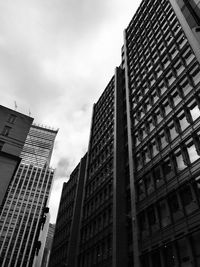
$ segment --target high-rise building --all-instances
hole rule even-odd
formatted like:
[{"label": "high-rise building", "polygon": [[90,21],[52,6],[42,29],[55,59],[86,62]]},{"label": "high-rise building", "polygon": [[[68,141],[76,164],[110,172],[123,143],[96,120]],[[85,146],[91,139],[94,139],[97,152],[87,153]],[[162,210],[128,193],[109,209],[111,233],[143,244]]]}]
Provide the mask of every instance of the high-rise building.
[{"label": "high-rise building", "polygon": [[38,228],[41,224],[40,220],[48,200],[52,183],[54,172],[54,170],[49,167],[49,163],[57,130],[54,130],[33,125],[31,127],[21,154],[22,161],[7,191],[7,195],[2,209],[2,213],[0,219],[0,262],[1,266],[9,267],[32,266],[35,253],[35,241]]},{"label": "high-rise building", "polygon": [[50,254],[52,248],[53,240],[55,229],[55,224],[53,224],[49,223],[48,233],[47,233],[45,246],[44,249],[42,261],[41,267],[48,267],[49,260]]},{"label": "high-rise building", "polygon": [[199,29],[199,1],[143,1],[138,10],[125,31],[125,38],[124,53],[126,78],[127,118],[131,127],[128,127],[128,134],[132,215],[133,243],[134,266],[139,266],[139,261],[142,267],[155,266],[200,266],[200,226],[199,222],[200,216],[199,180],[200,160],[200,142],[199,138],[200,132],[200,74],[199,53],[200,45],[198,41]]},{"label": "high-rise building", "polygon": [[[200,0],[143,0],[135,15],[124,32],[124,44],[122,48],[122,61],[99,100],[94,106],[84,182],[82,203],[79,214],[80,226],[76,233],[80,236],[76,250],[75,262],[64,266],[75,267],[133,267],[171,267],[200,267],[200,110]],[[62,253],[66,256],[65,264],[69,256],[66,251],[72,249],[68,242],[66,247],[62,245]],[[61,216],[65,217],[65,210]]]},{"label": "high-rise building", "polygon": [[21,161],[20,155],[26,139],[28,133],[33,120],[34,119],[30,117],[0,105],[0,179],[1,183],[0,190],[0,208],[4,198],[9,184],[14,176],[18,166]]},{"label": "high-rise building", "polygon": [[61,267],[67,266],[74,265],[76,261],[76,254],[78,247],[79,234],[78,234],[80,226],[80,214],[82,199],[84,185],[84,181],[86,161],[86,154],[81,160],[74,170],[71,174],[68,182],[63,184],[63,186],[56,224],[55,232],[51,252],[49,263],[49,267],[59,266]]}]

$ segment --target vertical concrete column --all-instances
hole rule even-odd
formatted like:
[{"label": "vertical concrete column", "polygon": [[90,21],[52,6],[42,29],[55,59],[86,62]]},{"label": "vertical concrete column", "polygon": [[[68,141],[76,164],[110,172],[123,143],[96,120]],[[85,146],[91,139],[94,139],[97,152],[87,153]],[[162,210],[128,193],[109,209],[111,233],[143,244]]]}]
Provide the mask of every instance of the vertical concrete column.
[{"label": "vertical concrete column", "polygon": [[115,100],[114,132],[114,170],[113,193],[113,262],[112,266],[115,267],[128,266],[128,248],[127,244],[126,213],[126,201],[125,164],[125,156],[124,143],[125,145],[124,126],[125,124],[123,120],[124,113],[123,100],[123,89],[125,86],[123,83],[124,77],[123,70],[116,68],[115,75]]},{"label": "vertical concrete column", "polygon": [[133,145],[132,134],[131,111],[129,93],[130,93],[129,82],[128,66],[127,49],[126,35],[126,31],[124,31],[124,46],[125,66],[125,76],[126,96],[126,100],[127,118],[127,122],[128,142],[129,164],[129,175],[130,179],[131,199],[131,210],[132,228],[133,248],[133,253],[134,267],[139,267],[140,265],[139,255],[138,236],[138,230],[136,212],[136,198],[135,181],[134,174],[135,168],[133,158]]}]

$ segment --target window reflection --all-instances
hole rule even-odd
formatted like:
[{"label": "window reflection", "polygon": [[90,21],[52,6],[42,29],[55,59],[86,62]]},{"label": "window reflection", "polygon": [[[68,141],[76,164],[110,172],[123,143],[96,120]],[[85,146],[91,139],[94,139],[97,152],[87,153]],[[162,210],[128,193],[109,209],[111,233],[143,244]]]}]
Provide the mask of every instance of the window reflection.
[{"label": "window reflection", "polygon": [[166,158],[163,163],[163,171],[167,179],[170,178],[171,178],[172,174],[173,174],[173,170],[171,162],[169,158]]},{"label": "window reflection", "polygon": [[187,167],[184,162],[183,157],[180,151],[178,152],[176,152],[175,155],[177,167],[178,171],[181,171]]},{"label": "window reflection", "polygon": [[183,131],[188,127],[189,127],[190,124],[188,122],[184,113],[180,113],[182,114],[178,116],[179,124],[180,122],[181,131]]},{"label": "window reflection", "polygon": [[189,110],[190,108],[190,112],[193,120],[194,122],[198,117],[199,119],[200,113],[200,111],[195,100],[194,99],[190,105]]},{"label": "window reflection", "polygon": [[147,194],[149,194],[154,191],[154,187],[153,180],[150,174],[148,175],[146,175],[144,179],[145,179],[145,185]]},{"label": "window reflection", "polygon": [[196,148],[193,142],[191,140],[191,142],[187,144],[187,149],[190,160],[191,164],[192,163],[198,159],[199,159],[200,156],[197,154]]},{"label": "window reflection", "polygon": [[175,127],[173,124],[169,126],[170,136],[172,142],[178,135],[178,134],[175,129]]},{"label": "window reflection", "polygon": [[159,166],[155,168],[154,171],[154,179],[156,187],[160,186],[159,185],[163,180],[163,179],[160,168]]},{"label": "window reflection", "polygon": [[160,137],[160,141],[162,149],[166,147],[168,144],[165,137],[164,133],[165,132],[161,133]]},{"label": "window reflection", "polygon": [[159,204],[159,210],[160,218],[161,226],[164,227],[165,227],[170,224],[170,220],[169,211],[167,205],[165,201],[161,201]]}]

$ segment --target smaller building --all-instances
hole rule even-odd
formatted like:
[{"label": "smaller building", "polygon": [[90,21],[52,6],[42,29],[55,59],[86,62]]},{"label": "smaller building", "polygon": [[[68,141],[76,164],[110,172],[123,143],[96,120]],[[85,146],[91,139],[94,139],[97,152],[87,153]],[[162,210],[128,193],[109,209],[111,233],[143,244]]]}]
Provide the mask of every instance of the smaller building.
[{"label": "smaller building", "polygon": [[29,131],[31,125],[33,120],[33,118],[8,108],[0,105],[0,179],[1,183],[0,190],[0,206],[2,205],[8,186],[14,176],[18,166],[21,160],[20,155]]},{"label": "smaller building", "polygon": [[48,233],[47,234],[46,241],[43,253],[42,263],[41,267],[47,267],[48,265],[50,254],[53,242],[53,240],[55,229],[55,224],[53,224],[49,223]]},{"label": "smaller building", "polygon": [[77,258],[77,246],[79,237],[80,215],[81,206],[83,194],[83,190],[85,174],[86,158],[87,156],[85,155],[77,166],[72,173],[68,182],[63,184],[63,187],[60,202],[56,225],[51,254],[50,255],[49,267],[74,266],[74,262]]}]

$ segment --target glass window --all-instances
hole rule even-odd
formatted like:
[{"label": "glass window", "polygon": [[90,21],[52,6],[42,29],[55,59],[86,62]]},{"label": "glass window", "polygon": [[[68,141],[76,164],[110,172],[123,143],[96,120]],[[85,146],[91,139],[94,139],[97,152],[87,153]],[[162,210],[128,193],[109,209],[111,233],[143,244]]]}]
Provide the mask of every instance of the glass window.
[{"label": "glass window", "polygon": [[159,124],[162,120],[162,118],[161,113],[159,109],[158,108],[155,112],[156,117],[155,115],[156,119],[157,124]]},{"label": "glass window", "polygon": [[8,120],[8,122],[13,124],[15,121],[17,117],[16,115],[12,114],[10,114]]},{"label": "glass window", "polygon": [[171,55],[171,57],[173,60],[178,53],[178,50],[174,44],[169,51]]},{"label": "glass window", "polygon": [[160,138],[161,148],[164,149],[168,144],[166,140],[166,138],[164,132],[161,132],[159,136]]},{"label": "glass window", "polygon": [[191,163],[192,163],[199,159],[200,156],[198,154],[195,146],[192,140],[188,141],[186,143],[187,150],[189,157]]},{"label": "glass window", "polygon": [[181,151],[180,152],[179,150],[175,152],[175,156],[177,169],[179,171],[181,171],[187,167],[185,163],[184,162],[183,157]]},{"label": "glass window", "polygon": [[176,107],[176,105],[178,105],[181,101],[182,100],[179,95],[178,91],[176,91],[172,93],[172,97],[174,106]]},{"label": "glass window", "polygon": [[171,178],[171,177],[173,174],[173,169],[171,161],[169,157],[166,157],[163,161],[163,172],[165,175],[167,179]]},{"label": "glass window", "polygon": [[170,216],[166,201],[164,200],[162,201],[160,201],[158,206],[159,208],[160,222],[162,227],[165,227],[171,223],[170,218]]},{"label": "glass window", "polygon": [[141,235],[142,233],[143,232],[147,230],[147,228],[146,217],[144,212],[142,212],[139,216],[139,225]]},{"label": "glass window", "polygon": [[172,213],[177,213],[180,209],[180,207],[177,195],[175,194],[171,195],[169,198],[169,202],[170,208]]},{"label": "glass window", "polygon": [[185,68],[184,67],[181,60],[179,58],[176,63],[175,62],[174,66],[177,76],[179,76]]},{"label": "glass window", "polygon": [[152,154],[154,158],[158,153],[159,151],[158,152],[158,147],[155,141],[154,143],[153,141],[152,146]]},{"label": "glass window", "polygon": [[162,60],[163,67],[166,68],[167,68],[167,67],[170,63],[170,62],[167,56],[165,56]]},{"label": "glass window", "polygon": [[178,134],[173,123],[172,122],[170,126],[169,124],[169,130],[171,141],[173,141],[178,135]]},{"label": "glass window", "polygon": [[183,54],[183,58],[185,59],[187,65],[190,64],[190,63],[195,57],[193,53],[192,52],[190,47],[189,46]]},{"label": "glass window", "polygon": [[175,78],[171,70],[166,74],[166,80],[169,86],[174,82]]},{"label": "glass window", "polygon": [[137,184],[137,188],[136,186],[137,190],[137,198],[139,201],[145,198],[145,189],[144,184],[142,178]]},{"label": "glass window", "polygon": [[169,104],[168,100],[167,100],[163,103],[165,114],[166,115],[168,115],[171,111],[172,110]]},{"label": "glass window", "polygon": [[150,194],[154,191],[154,185],[153,180],[151,174],[147,174],[149,175],[145,175],[144,180],[147,194],[149,195]]},{"label": "glass window", "polygon": [[137,170],[139,171],[142,167],[142,159],[140,154],[139,153],[136,157],[136,162]]},{"label": "glass window", "polygon": [[193,121],[194,121],[198,118],[200,117],[200,111],[197,104],[195,100],[194,100],[188,105]]},{"label": "glass window", "polygon": [[145,164],[149,162],[150,160],[150,154],[148,150],[146,148],[144,151],[143,157],[144,155],[144,162]]},{"label": "glass window", "polygon": [[138,135],[136,135],[135,138],[135,146],[137,147],[140,143],[139,138],[138,140]]},{"label": "glass window", "polygon": [[192,78],[195,85],[199,83],[200,81],[200,69],[198,65],[195,65],[191,71],[190,70],[190,74]]},{"label": "glass window", "polygon": [[149,208],[147,213],[148,217],[149,225],[152,226],[156,224],[156,216],[154,207],[153,206]]},{"label": "glass window", "polygon": [[155,71],[157,78],[160,77],[161,73],[162,75],[162,70],[160,65],[158,65],[155,69]]},{"label": "glass window", "polygon": [[187,127],[191,126],[190,125],[187,120],[185,114],[183,110],[181,113],[179,113],[177,117],[178,117],[178,119],[181,129],[181,131],[184,131]]},{"label": "glass window", "polygon": [[181,88],[184,95],[187,95],[192,89],[192,87],[189,82],[188,78],[184,75],[181,81],[180,82],[180,88]]},{"label": "glass window", "polygon": [[180,194],[182,202],[183,205],[187,214],[189,214],[194,211],[194,210],[198,208],[197,204],[195,203],[191,189],[189,185],[187,185],[181,190]]},{"label": "glass window", "polygon": [[196,193],[196,194],[200,201],[200,176],[199,176],[195,178],[194,186]]},{"label": "glass window", "polygon": [[160,166],[156,166],[158,167],[155,167],[153,172],[154,176],[155,186],[158,187],[162,182],[163,184],[164,179],[163,181],[163,177],[161,171]]},{"label": "glass window", "polygon": [[183,47],[187,42],[186,38],[185,38],[184,34],[180,34],[182,35],[178,38],[177,42],[181,50]]},{"label": "glass window", "polygon": [[10,132],[10,131],[12,128],[8,126],[5,126],[2,132],[3,137],[4,136],[8,136]]}]

